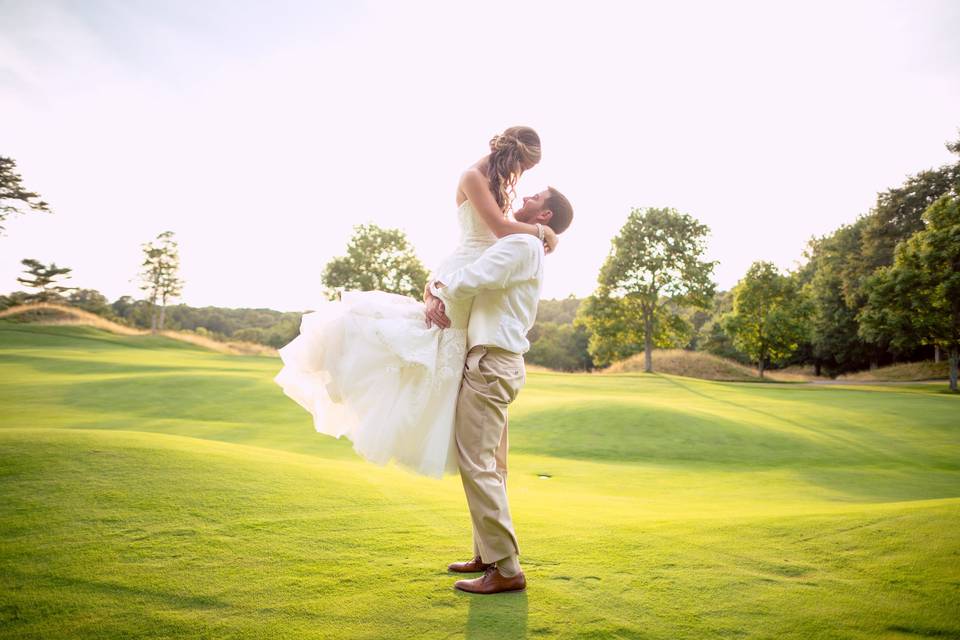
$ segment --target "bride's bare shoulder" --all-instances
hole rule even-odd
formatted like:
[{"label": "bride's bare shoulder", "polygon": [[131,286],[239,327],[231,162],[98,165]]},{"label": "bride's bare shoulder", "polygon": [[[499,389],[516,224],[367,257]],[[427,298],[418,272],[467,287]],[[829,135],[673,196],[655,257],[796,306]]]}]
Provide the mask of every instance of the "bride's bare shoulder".
[{"label": "bride's bare shoulder", "polygon": [[458,206],[464,202],[467,198],[467,192],[482,187],[486,187],[488,183],[486,175],[475,165],[468,168],[461,173],[458,183],[457,196],[457,202]]},{"label": "bride's bare shoulder", "polygon": [[459,185],[462,189],[465,186],[472,187],[481,186],[486,186],[488,183],[488,179],[481,169],[475,166],[471,166],[462,172],[460,178]]},{"label": "bride's bare shoulder", "polygon": [[468,167],[461,173],[460,180],[462,181],[466,179],[478,179],[478,178],[486,180],[486,176],[485,175],[478,166],[475,165]]}]

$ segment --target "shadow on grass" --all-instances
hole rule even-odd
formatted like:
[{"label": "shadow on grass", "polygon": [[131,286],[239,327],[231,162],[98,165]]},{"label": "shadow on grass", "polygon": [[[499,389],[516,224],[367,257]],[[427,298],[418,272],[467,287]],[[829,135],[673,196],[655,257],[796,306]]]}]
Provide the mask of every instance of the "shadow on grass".
[{"label": "shadow on grass", "polygon": [[[146,599],[159,602],[166,606],[188,610],[222,610],[229,609],[246,611],[259,615],[273,615],[296,618],[322,623],[329,621],[329,615],[305,611],[301,608],[250,607],[209,596],[179,592],[174,592],[138,586],[130,586],[109,581],[48,574],[32,574],[15,570],[9,572],[7,576],[17,578],[35,587],[39,584],[46,583],[59,589],[72,588],[81,593],[124,598]],[[118,601],[115,606],[122,609],[122,604]]]},{"label": "shadow on grass", "polygon": [[802,422],[789,418],[784,415],[762,410],[755,407],[711,395],[673,378],[660,376],[665,380],[689,393],[696,395],[711,401],[731,406],[745,413],[752,413],[759,415],[773,423],[780,422],[791,425],[803,431],[809,431],[827,440],[842,446],[872,454],[878,460],[889,462],[903,462],[905,458],[890,453],[881,449],[867,445],[862,438],[849,437],[838,433],[836,429],[817,428],[808,421]]},{"label": "shadow on grass", "polygon": [[464,638],[475,640],[504,640],[527,638],[528,601],[527,592],[511,592],[487,595],[469,594],[457,590],[458,597],[469,598],[469,609]]},{"label": "shadow on grass", "polygon": [[[40,373],[84,375],[121,374],[136,375],[146,373],[164,373],[189,372],[203,369],[195,365],[161,365],[109,362],[64,357],[10,354],[3,354],[4,363],[10,365],[19,365],[30,368]],[[231,369],[234,371],[249,372],[249,369]],[[217,371],[223,370],[217,367]]]}]

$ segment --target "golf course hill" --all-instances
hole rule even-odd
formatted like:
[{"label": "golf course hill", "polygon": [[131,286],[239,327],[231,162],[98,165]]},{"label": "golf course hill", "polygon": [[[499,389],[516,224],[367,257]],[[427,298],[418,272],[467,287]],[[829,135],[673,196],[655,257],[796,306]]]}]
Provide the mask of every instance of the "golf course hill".
[{"label": "golf course hill", "polygon": [[241,341],[218,341],[194,332],[165,330],[154,333],[148,330],[132,327],[118,323],[88,311],[67,305],[41,302],[14,306],[0,311],[0,319],[23,322],[40,325],[61,326],[77,325],[93,327],[113,334],[129,336],[163,336],[170,339],[181,341],[222,353],[242,355],[276,355],[276,349],[256,343]]},{"label": "golf course hill", "polygon": [[[676,349],[655,349],[652,355],[654,371],[658,373],[709,380],[737,382],[761,382],[756,368],[742,364],[734,360],[699,351]],[[947,380],[949,363],[945,361],[937,362],[925,362],[903,363],[837,376],[836,382],[911,382]],[[812,367],[793,366],[783,369],[766,369],[763,380],[777,382],[822,382],[830,379],[814,376]],[[640,353],[603,369],[601,373],[627,373],[644,371],[644,354]]]}]

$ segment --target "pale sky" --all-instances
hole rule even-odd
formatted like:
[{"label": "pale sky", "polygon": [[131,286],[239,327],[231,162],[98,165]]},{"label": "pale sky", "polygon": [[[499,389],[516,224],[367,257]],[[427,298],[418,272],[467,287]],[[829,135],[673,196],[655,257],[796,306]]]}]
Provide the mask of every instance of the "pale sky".
[{"label": "pale sky", "polygon": [[901,183],[906,175],[951,161],[943,142],[958,138],[960,112],[960,2],[931,0],[842,2],[317,2],[0,0],[0,154],[15,158],[27,188],[40,192],[56,212],[12,217],[0,242],[0,293],[17,290],[23,257],[74,268],[70,285],[98,289],[113,300],[123,294],[142,296],[134,281],[142,259],[141,244],[170,229],[180,243],[186,304],[304,310],[322,295],[320,276],[328,259],[343,253],[354,224],[369,222],[404,230],[429,269],[457,243],[455,186],[461,171],[485,153],[490,136],[513,124],[533,125],[543,140],[543,161],[520,181],[521,196],[553,184],[572,200],[576,219],[547,263],[544,297],[588,296],[613,238],[633,207],[673,206],[711,227],[709,258],[721,261],[714,278],[724,290],[736,283],[753,260],[771,260],[785,269],[795,267],[810,236],[822,235],[868,211],[880,191]]}]

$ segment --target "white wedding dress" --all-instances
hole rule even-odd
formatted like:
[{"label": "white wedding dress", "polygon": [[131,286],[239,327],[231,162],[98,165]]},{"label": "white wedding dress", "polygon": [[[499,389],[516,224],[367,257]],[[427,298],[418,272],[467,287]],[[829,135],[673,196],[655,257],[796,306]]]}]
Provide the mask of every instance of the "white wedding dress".
[{"label": "white wedding dress", "polygon": [[[392,460],[413,472],[437,478],[458,472],[454,432],[454,415],[466,352],[466,330],[473,299],[445,306],[452,324],[448,329],[426,328],[423,303],[410,297],[378,291],[345,291],[339,301],[321,301],[317,309],[303,315],[299,335],[278,351],[284,365],[274,379],[287,395],[312,414],[316,431],[336,437],[347,436],[360,456],[383,466]],[[438,280],[475,260],[497,240],[467,200],[457,209],[461,235],[457,248],[430,276]]]}]

